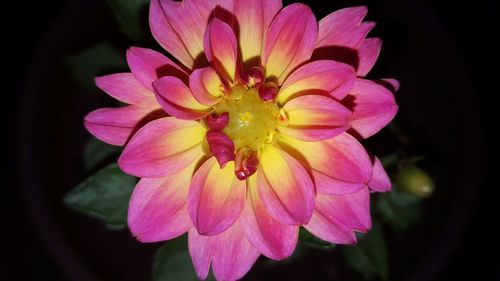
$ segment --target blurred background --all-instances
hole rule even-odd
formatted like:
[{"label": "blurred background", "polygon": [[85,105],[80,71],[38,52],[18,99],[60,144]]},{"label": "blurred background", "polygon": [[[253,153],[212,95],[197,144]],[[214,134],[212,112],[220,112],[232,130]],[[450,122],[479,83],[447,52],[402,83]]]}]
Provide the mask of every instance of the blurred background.
[{"label": "blurred background", "polygon": [[[128,29],[129,35],[119,31],[125,27],[113,15],[113,10],[105,1],[95,0],[54,1],[11,1],[2,8],[2,79],[4,106],[1,111],[4,123],[2,167],[0,171],[2,218],[0,280],[150,280],[154,253],[160,244],[143,244],[136,242],[127,230],[109,231],[102,222],[75,212],[61,202],[64,195],[93,172],[85,167],[83,152],[90,136],[83,128],[83,116],[93,109],[112,104],[112,100],[92,86],[92,76],[124,70],[124,54],[128,46],[133,45],[162,50],[151,37],[147,28],[147,8],[139,12],[139,25]],[[375,154],[385,156],[399,149],[411,156],[425,156],[419,164],[435,181],[436,192],[421,204],[422,210],[415,224],[400,233],[384,225],[388,256],[389,280],[500,280],[500,264],[497,225],[499,220],[497,170],[493,133],[498,126],[494,113],[498,92],[498,46],[493,42],[499,34],[497,24],[499,12],[498,2],[493,0],[464,1],[396,0],[364,1],[335,0],[331,1],[308,1],[318,19],[339,8],[361,5],[370,7],[367,19],[379,23],[370,35],[383,38],[384,44],[379,60],[369,78],[395,77],[401,82],[401,90],[395,94],[400,107],[395,127],[386,129],[378,136],[364,142]],[[359,280],[362,276],[342,261],[340,251],[336,248],[329,251],[311,250],[296,259],[277,265],[261,260],[244,280]],[[100,54],[98,63],[92,60],[95,53]],[[145,30],[143,38],[134,28]]]}]

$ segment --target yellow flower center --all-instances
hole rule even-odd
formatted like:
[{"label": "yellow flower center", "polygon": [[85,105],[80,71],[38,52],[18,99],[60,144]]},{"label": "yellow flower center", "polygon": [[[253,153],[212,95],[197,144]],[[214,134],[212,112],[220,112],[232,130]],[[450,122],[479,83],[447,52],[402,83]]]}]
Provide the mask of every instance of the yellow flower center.
[{"label": "yellow flower center", "polygon": [[277,126],[277,117],[280,111],[276,102],[266,102],[262,101],[256,89],[252,87],[248,87],[243,85],[237,85],[232,88],[227,99],[219,102],[215,107],[215,113],[220,114],[227,112],[229,116],[229,120],[228,125],[221,131],[233,141],[236,151],[244,148],[248,148],[253,151],[258,152],[264,145],[273,141]]}]

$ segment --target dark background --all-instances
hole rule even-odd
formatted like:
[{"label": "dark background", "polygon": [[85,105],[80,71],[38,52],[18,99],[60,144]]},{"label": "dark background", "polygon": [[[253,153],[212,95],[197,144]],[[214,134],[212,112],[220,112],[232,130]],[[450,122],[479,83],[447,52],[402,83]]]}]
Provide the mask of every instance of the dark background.
[{"label": "dark background", "polygon": [[[439,28],[444,27],[451,37],[445,40],[451,40],[462,58],[461,62],[449,62],[450,72],[458,64],[464,63],[472,84],[473,93],[479,105],[478,110],[461,114],[479,114],[478,123],[470,125],[480,128],[481,135],[477,137],[477,142],[469,145],[479,146],[483,153],[480,158],[481,175],[477,177],[477,184],[469,188],[478,190],[479,197],[471,211],[464,230],[457,230],[456,236],[460,241],[449,260],[444,261],[445,266],[439,269],[433,280],[500,280],[500,269],[498,219],[498,182],[493,179],[498,173],[498,164],[494,161],[496,150],[493,145],[496,139],[491,133],[495,132],[499,127],[494,114],[497,106],[497,97],[500,93],[498,77],[498,44],[493,42],[500,34],[497,23],[500,12],[497,1],[492,0],[468,1],[428,1],[422,3],[439,23]],[[1,248],[0,280],[65,280],[62,267],[67,266],[56,262],[48,251],[45,244],[38,234],[36,218],[27,206],[26,195],[20,191],[20,178],[26,174],[18,164],[19,155],[24,149],[18,145],[27,140],[20,140],[16,131],[24,129],[18,127],[23,93],[30,81],[26,80],[27,70],[36,58],[38,49],[45,35],[67,4],[67,1],[11,1],[7,4],[2,2],[2,52],[1,56],[2,66],[1,84],[2,110],[2,166],[0,170],[1,196]],[[321,10],[322,5],[317,1],[310,1],[314,11]],[[92,21],[96,15],[90,13],[87,20]],[[350,6],[350,1],[342,1],[346,6]],[[371,0],[366,3],[371,8]],[[110,11],[98,11],[105,14]],[[364,3],[356,0],[355,4]],[[436,64],[444,63],[436,60]],[[96,0],[86,2],[99,2]]]}]

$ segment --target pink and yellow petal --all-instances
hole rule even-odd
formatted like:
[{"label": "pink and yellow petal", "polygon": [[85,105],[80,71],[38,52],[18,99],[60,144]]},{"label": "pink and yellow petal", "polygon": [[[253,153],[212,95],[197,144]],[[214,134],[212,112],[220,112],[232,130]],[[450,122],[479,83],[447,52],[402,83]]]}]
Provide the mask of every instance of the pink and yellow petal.
[{"label": "pink and yellow petal", "polygon": [[193,226],[187,208],[187,202],[188,192],[196,161],[184,170],[174,175],[160,178],[142,178],[136,186],[134,190],[129,204],[128,215],[128,226],[133,235],[141,242],[153,242],[169,240],[179,236],[187,232]]},{"label": "pink and yellow petal", "polygon": [[271,80],[275,80],[281,85],[290,72],[300,64],[306,61],[311,57],[317,37],[318,26],[315,17],[310,8],[303,4],[292,4],[281,10],[276,16],[271,24],[267,33],[262,55],[262,64],[266,70],[266,77]]},{"label": "pink and yellow petal", "polygon": [[102,90],[114,98],[122,102],[129,104],[133,104],[137,105],[144,104],[152,104],[155,102],[154,95],[150,90],[146,88],[140,83],[137,80],[132,73],[119,73],[97,77],[95,79],[95,85]]},{"label": "pink and yellow petal", "polygon": [[289,136],[305,141],[318,141],[331,138],[345,131],[350,127],[351,113],[347,108],[332,98],[318,95],[307,95],[294,98],[287,102],[283,108],[285,110],[287,118],[287,124],[278,126],[279,131]]},{"label": "pink and yellow petal", "polygon": [[236,222],[228,229],[222,233],[212,236],[205,236],[198,234],[194,228],[189,231],[188,240],[189,251],[197,274],[200,279],[205,279],[208,275],[211,263],[214,275],[217,280],[226,280],[231,281],[240,279],[247,273],[260,255],[259,251],[247,240],[239,222]]},{"label": "pink and yellow petal", "polygon": [[209,24],[206,31],[204,39],[204,50],[208,60],[221,76],[231,81],[235,81],[235,77],[237,72],[238,56],[238,45],[236,37],[230,26],[218,18],[214,18]]},{"label": "pink and yellow petal", "polygon": [[198,102],[202,104],[207,106],[211,106],[217,103],[222,95],[223,88],[223,84],[219,76],[215,70],[211,67],[204,67],[206,68],[197,69],[192,72],[189,79],[189,86],[194,97]]},{"label": "pink and yellow petal", "polygon": [[247,179],[247,186],[248,190],[247,203],[241,217],[241,224],[248,240],[263,254],[269,258],[276,260],[281,260],[291,255],[296,247],[298,236],[298,226],[286,225],[275,219],[270,215],[264,206],[258,194],[257,183],[257,176],[255,175]]},{"label": "pink and yellow petal", "polygon": [[127,50],[127,62],[135,78],[145,87],[151,91],[153,91],[152,83],[162,76],[173,76],[179,78],[184,81],[187,81],[188,77],[186,72],[169,59],[160,53],[150,49],[136,47],[132,47]]},{"label": "pink and yellow petal", "polygon": [[351,123],[353,134],[362,138],[367,138],[375,134],[388,124],[394,117],[397,112],[398,108],[392,92],[383,86],[371,81],[358,78],[351,92],[349,98],[346,98],[344,103],[353,113],[353,120]]},{"label": "pink and yellow petal", "polygon": [[291,225],[300,225],[306,223],[311,217],[314,206],[314,198],[315,194],[313,182],[304,167],[295,159],[287,153],[280,149],[270,145],[266,145],[262,150],[261,157],[261,164],[257,176],[257,182],[259,194],[263,204],[271,215],[280,222]]},{"label": "pink and yellow petal", "polygon": [[315,181],[316,189],[319,193],[330,194],[342,194],[354,192],[365,186],[370,179],[372,174],[372,166],[369,155],[360,143],[348,133],[343,133],[333,138],[318,142],[306,142],[295,139],[289,137],[281,136],[279,141],[284,148],[310,167]]},{"label": "pink and yellow petal", "polygon": [[158,102],[167,113],[177,118],[187,120],[196,120],[205,116],[211,112],[212,108],[201,104],[195,99],[190,90],[180,79],[171,76],[167,76],[161,78],[152,84],[155,90],[155,94]]},{"label": "pink and yellow petal", "polygon": [[278,103],[283,104],[290,99],[297,96],[315,93],[318,94],[326,94],[340,100],[346,96],[352,88],[355,82],[356,76],[353,68],[346,64],[328,60],[319,60],[303,65],[296,70],[286,79],[279,92],[278,97]]},{"label": "pink and yellow petal", "polygon": [[120,168],[125,172],[132,175],[140,177],[163,177],[174,174],[186,168],[202,154],[202,143],[205,136],[206,130],[199,122],[193,121],[186,121],[170,117],[165,117],[148,123],[137,132],[128,143],[118,161]]},{"label": "pink and yellow petal", "polygon": [[220,233],[229,228],[238,218],[245,204],[246,192],[246,183],[237,179],[234,173],[234,162],[229,162],[221,169],[214,156],[205,162],[197,171],[193,177],[189,193],[188,204],[189,213],[197,232],[203,235],[215,235]]}]

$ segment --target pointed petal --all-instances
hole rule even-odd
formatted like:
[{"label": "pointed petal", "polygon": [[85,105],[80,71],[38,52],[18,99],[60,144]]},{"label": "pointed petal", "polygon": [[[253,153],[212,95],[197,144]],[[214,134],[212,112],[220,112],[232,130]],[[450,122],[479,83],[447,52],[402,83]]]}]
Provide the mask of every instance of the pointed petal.
[{"label": "pointed petal", "polygon": [[278,125],[278,130],[287,135],[305,141],[318,141],[328,139],[344,132],[350,127],[351,113],[347,108],[332,98],[318,95],[305,95],[290,100],[283,107],[286,113],[288,120],[287,126]]},{"label": "pointed petal", "polygon": [[194,61],[187,49],[168,21],[164,13],[159,0],[151,0],[150,8],[149,13],[149,23],[151,31],[153,36],[156,40],[164,49],[178,60],[184,65],[189,68],[192,68]]},{"label": "pointed petal", "polygon": [[315,17],[310,8],[303,4],[296,3],[288,6],[281,10],[274,19],[269,28],[264,45],[262,57],[262,64],[266,70],[266,77],[275,79],[281,85],[285,79],[292,70],[300,64],[306,61],[311,57],[317,37],[317,23]]},{"label": "pointed petal", "polygon": [[218,75],[216,71],[211,67],[204,67],[206,68],[197,69],[192,72],[189,79],[189,86],[195,99],[202,104],[209,106],[211,106],[217,103],[222,94],[223,84]]},{"label": "pointed petal", "polygon": [[142,123],[141,121],[147,119],[150,114],[156,109],[152,108],[141,107],[134,105],[130,105],[118,108],[102,108],[91,112],[84,117],[84,124],[87,130],[98,139],[109,144],[122,146],[127,142],[138,125]]},{"label": "pointed petal", "polygon": [[214,236],[204,236],[197,233],[196,229],[190,229],[188,237],[189,247],[189,251],[199,279],[204,279],[208,276],[210,261],[212,264],[212,269],[217,280],[237,280],[241,278],[248,272],[259,256],[260,254],[250,243],[245,236],[238,221],[234,225],[222,233]]},{"label": "pointed petal", "polygon": [[280,90],[278,97],[278,103],[283,104],[289,99],[294,97],[315,92],[322,94],[328,94],[339,100],[343,99],[349,92],[352,88],[356,79],[356,75],[353,68],[346,64],[328,60],[319,60],[303,65],[292,73],[286,80]]},{"label": "pointed petal", "polygon": [[179,120],[173,117],[165,117],[151,122],[144,126],[134,135],[125,148],[118,161],[120,168],[125,172],[132,175],[140,177],[161,177],[174,174],[186,168],[202,154],[202,143],[205,136],[206,130],[199,122]]},{"label": "pointed petal", "polygon": [[371,189],[377,192],[387,192],[391,190],[391,181],[378,157],[374,156],[373,165],[373,172],[372,177],[368,184]]},{"label": "pointed petal", "polygon": [[342,195],[328,195],[318,194],[316,198],[316,207],[313,216],[308,224],[304,226],[307,230],[316,236],[326,241],[338,244],[351,244],[357,242],[352,230],[363,232],[368,231],[371,227],[370,204],[369,192],[368,188],[364,188],[354,193]]},{"label": "pointed petal", "polygon": [[378,58],[382,45],[382,40],[378,38],[368,38],[363,41],[358,50],[359,65],[357,69],[357,75],[362,77],[368,74],[374,65]]},{"label": "pointed petal", "polygon": [[246,207],[241,218],[241,224],[249,241],[261,252],[266,256],[275,260],[281,260],[291,255],[295,249],[298,237],[298,226],[292,226],[284,224],[273,218],[267,211],[260,199],[257,188],[257,176],[255,175],[247,179],[248,194]]},{"label": "pointed petal", "polygon": [[140,83],[135,78],[132,73],[118,73],[116,74],[107,75],[95,78],[95,82],[98,87],[105,92],[114,98],[122,102],[129,104],[152,104],[155,102],[154,95],[150,90],[146,88]]},{"label": "pointed petal", "polygon": [[187,73],[169,59],[163,55],[153,50],[144,48],[132,47],[127,50],[127,62],[132,72],[138,81],[145,87],[151,91],[153,91],[152,83],[162,76],[174,76],[187,81]]},{"label": "pointed petal", "polygon": [[236,36],[230,26],[218,18],[214,18],[209,24],[205,33],[204,42],[205,53],[209,61],[221,76],[230,80],[234,82],[237,69],[238,57],[238,48]]},{"label": "pointed petal", "polygon": [[189,88],[178,78],[170,76],[166,76],[161,78],[153,83],[153,86],[155,90],[155,94],[158,102],[167,113],[177,118],[187,120],[197,120],[209,114],[212,109],[211,108],[201,104],[194,98]]},{"label": "pointed petal", "polygon": [[274,218],[284,223],[291,225],[300,225],[305,223],[310,219],[314,206],[314,186],[309,175],[302,165],[296,160],[285,152],[271,145],[267,145],[262,149],[261,162],[261,166],[258,171],[257,182],[260,198],[268,211]]},{"label": "pointed petal", "polygon": [[312,170],[317,192],[328,194],[342,194],[354,192],[365,186],[371,177],[372,171],[372,165],[368,154],[361,144],[353,137],[347,133],[343,133],[333,138],[319,142],[305,142],[287,137],[281,137],[280,142],[286,149],[290,153],[296,158],[309,165]]},{"label": "pointed petal", "polygon": [[358,7],[352,7],[339,10],[332,13],[320,20],[319,25],[318,39],[316,47],[331,46],[339,46],[356,49],[362,44],[363,40],[371,29],[374,27],[374,23],[367,22],[363,23],[362,22],[368,11],[367,7],[363,6]]},{"label": "pointed petal", "polygon": [[234,12],[235,16],[238,20],[239,26],[239,39],[243,62],[260,56],[265,35],[274,17],[282,7],[282,4],[280,0],[256,0],[252,1],[244,0],[234,0]]},{"label": "pointed petal", "polygon": [[220,233],[229,228],[238,218],[245,204],[246,192],[246,186],[245,181],[238,180],[234,174],[234,162],[228,162],[226,166],[221,169],[215,158],[214,156],[208,160],[198,169],[193,177],[189,193],[188,204],[188,208],[192,221],[198,232],[203,235],[215,235]]},{"label": "pointed petal", "polygon": [[363,138],[367,138],[375,134],[388,124],[394,117],[398,109],[393,94],[386,88],[374,82],[362,79],[357,79],[356,83],[351,91],[350,95],[342,101],[353,113],[353,120],[351,123],[352,129],[354,134]]},{"label": "pointed petal", "polygon": [[194,172],[195,164],[194,163],[184,170],[171,176],[160,178],[142,178],[136,186],[130,200],[128,212],[128,226],[132,233],[140,242],[154,242],[168,240],[175,238],[185,233],[193,226],[187,210],[187,202],[188,192],[192,176]]}]

